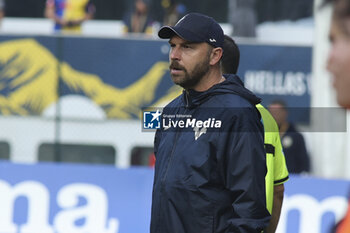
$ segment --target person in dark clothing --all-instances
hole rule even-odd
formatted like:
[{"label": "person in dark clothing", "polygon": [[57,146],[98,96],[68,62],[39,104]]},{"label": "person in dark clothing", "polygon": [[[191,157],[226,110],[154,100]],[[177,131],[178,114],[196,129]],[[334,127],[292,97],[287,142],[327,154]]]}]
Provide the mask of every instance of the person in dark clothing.
[{"label": "person in dark clothing", "polygon": [[228,0],[228,20],[232,27],[232,36],[247,37],[254,37],[256,36],[257,14],[256,16],[255,1],[257,0]]},{"label": "person in dark clothing", "polygon": [[[266,157],[267,173],[265,178],[266,184],[266,198],[267,208],[271,214],[270,224],[264,232],[265,233],[273,233],[276,231],[280,216],[284,195],[284,184],[289,178],[289,174],[286,165],[285,159],[282,148],[278,127],[273,117],[265,107],[258,103],[257,107],[261,115],[264,128],[265,131],[264,140],[266,151]],[[224,42],[223,46],[224,52],[221,64],[223,73],[236,74],[239,66],[240,56],[240,51],[238,46],[230,36],[226,35],[224,37]],[[241,85],[244,86],[243,82],[240,80],[238,76],[234,76]]]},{"label": "person in dark clothing", "polygon": [[280,135],[287,166],[289,173],[293,173],[296,174],[306,172],[310,172],[310,160],[306,148],[305,142],[303,136],[295,127],[292,123],[288,121],[288,112],[285,102],[280,100],[276,100],[271,103],[268,108],[271,113],[275,119],[279,127]]},{"label": "person in dark clothing", "polygon": [[131,10],[127,11],[123,18],[124,26],[123,31],[126,33],[141,33],[152,34],[152,28],[153,20],[149,13],[149,1],[145,0],[134,0],[134,4]]},{"label": "person in dark clothing", "polygon": [[152,205],[150,233],[186,233],[203,232],[220,233],[229,232],[252,233],[260,233],[269,223],[270,215],[266,208],[265,183],[266,167],[263,132],[260,116],[255,106],[261,100],[242,86],[233,75],[222,76],[220,62],[223,52],[223,45],[224,35],[222,29],[216,21],[210,17],[196,13],[189,13],[179,20],[175,26],[166,26],[161,28],[158,33],[160,38],[169,39],[170,49],[169,56],[171,77],[174,83],[184,88],[183,93],[164,108],[161,117],[163,125],[156,133],[155,137],[154,150],[156,158],[152,200]]}]

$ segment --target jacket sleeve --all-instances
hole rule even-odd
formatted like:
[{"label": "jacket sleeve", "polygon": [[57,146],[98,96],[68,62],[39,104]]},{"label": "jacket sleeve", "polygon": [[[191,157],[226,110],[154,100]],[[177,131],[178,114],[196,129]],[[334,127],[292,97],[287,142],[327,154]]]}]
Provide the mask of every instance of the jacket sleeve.
[{"label": "jacket sleeve", "polygon": [[225,185],[232,195],[232,202],[233,212],[232,217],[229,222],[228,232],[237,232],[244,233],[261,232],[269,224],[270,215],[266,208],[265,184],[266,166],[263,132],[263,128],[260,119],[260,115],[257,114],[254,108],[238,109],[238,112],[231,119],[229,123],[229,129],[226,134],[226,140],[224,160],[223,164],[224,168]]}]

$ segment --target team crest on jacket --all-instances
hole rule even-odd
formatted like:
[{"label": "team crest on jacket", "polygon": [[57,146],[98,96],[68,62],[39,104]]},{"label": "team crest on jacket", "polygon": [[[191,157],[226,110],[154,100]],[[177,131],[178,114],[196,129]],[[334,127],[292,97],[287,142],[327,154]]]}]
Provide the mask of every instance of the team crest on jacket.
[{"label": "team crest on jacket", "polygon": [[201,135],[206,133],[207,132],[207,128],[205,127],[204,127],[200,129],[200,128],[196,126],[196,127],[193,128],[194,132],[195,140],[197,140]]}]

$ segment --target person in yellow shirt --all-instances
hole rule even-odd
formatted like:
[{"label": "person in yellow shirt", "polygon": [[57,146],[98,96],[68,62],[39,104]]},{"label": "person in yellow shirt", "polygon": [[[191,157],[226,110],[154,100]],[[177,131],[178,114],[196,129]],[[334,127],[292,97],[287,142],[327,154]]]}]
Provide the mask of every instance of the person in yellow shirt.
[{"label": "person in yellow shirt", "polygon": [[95,8],[91,0],[46,0],[45,16],[55,21],[55,31],[59,31],[80,32],[82,23],[87,20],[92,19],[95,12]]},{"label": "person in yellow shirt", "polygon": [[265,138],[266,162],[268,171],[265,178],[266,184],[266,200],[267,208],[272,215],[272,217],[268,229],[265,231],[269,233],[275,232],[278,223],[281,210],[284,192],[284,187],[283,183],[288,180],[289,176],[281,143],[277,124],[272,116],[266,108],[259,104],[256,106],[260,113],[262,117],[265,133]]},{"label": "person in yellow shirt", "polygon": [[[260,104],[256,105],[256,106],[260,113],[262,118],[265,133],[264,134],[264,139],[266,154],[266,159],[267,173],[265,177],[266,201],[266,205],[268,210],[272,216],[269,225],[265,231],[267,233],[274,233],[277,227],[281,211],[284,193],[284,184],[289,178],[289,174],[287,169],[279,134],[279,130],[276,122],[267,109]],[[236,74],[239,65],[240,53],[239,49],[234,40],[230,36],[225,35],[224,43],[223,47],[224,51],[221,67],[224,74]],[[243,82],[236,76],[237,80],[243,85]]]}]

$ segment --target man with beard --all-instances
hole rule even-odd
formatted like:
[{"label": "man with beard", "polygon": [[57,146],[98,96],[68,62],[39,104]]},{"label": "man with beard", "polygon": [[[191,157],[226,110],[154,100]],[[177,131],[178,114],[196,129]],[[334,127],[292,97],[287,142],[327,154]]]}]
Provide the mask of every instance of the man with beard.
[{"label": "man with beard", "polygon": [[265,195],[265,184],[266,166],[264,146],[264,137],[260,116],[255,106],[261,100],[230,77],[224,78],[220,66],[223,50],[224,33],[221,27],[213,18],[197,13],[190,13],[179,20],[174,27],[166,26],[161,28],[158,33],[160,38],[169,39],[170,49],[169,56],[171,77],[174,83],[184,88],[183,93],[164,108],[162,114],[163,126],[156,132],[154,149],[156,158],[154,183],[153,188],[151,222],[150,233],[193,233],[202,232],[221,233],[236,232],[245,233],[260,232],[268,225],[270,216],[266,208]]}]

